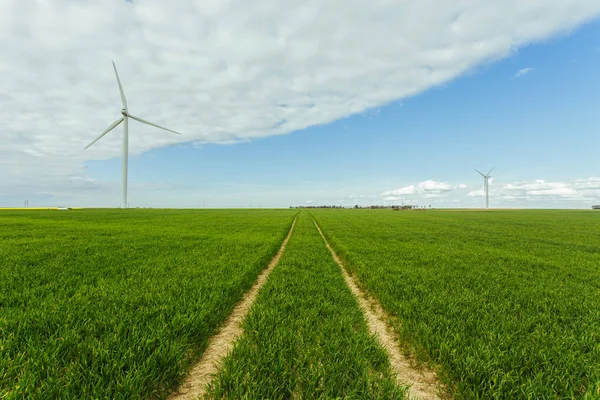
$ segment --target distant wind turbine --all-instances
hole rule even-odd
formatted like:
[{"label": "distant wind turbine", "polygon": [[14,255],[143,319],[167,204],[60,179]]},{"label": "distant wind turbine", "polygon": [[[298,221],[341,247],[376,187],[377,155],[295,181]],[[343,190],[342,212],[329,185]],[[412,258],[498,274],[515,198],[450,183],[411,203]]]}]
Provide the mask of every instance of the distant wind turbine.
[{"label": "distant wind turbine", "polygon": [[485,209],[489,208],[489,197],[488,186],[488,182],[490,175],[491,171],[496,167],[494,167],[486,174],[484,174],[479,171],[475,169],[475,171],[479,173],[484,179],[485,203]]},{"label": "distant wind turbine", "polygon": [[122,117],[113,123],[83,150],[87,149],[109,132],[124,121],[122,141],[122,199],[121,208],[127,208],[127,192],[128,170],[128,118],[131,118],[142,123],[180,135],[181,133],[172,130],[158,125],[129,114],[126,99],[124,93],[114,61],[112,62],[119,88],[123,106],[121,111]]}]

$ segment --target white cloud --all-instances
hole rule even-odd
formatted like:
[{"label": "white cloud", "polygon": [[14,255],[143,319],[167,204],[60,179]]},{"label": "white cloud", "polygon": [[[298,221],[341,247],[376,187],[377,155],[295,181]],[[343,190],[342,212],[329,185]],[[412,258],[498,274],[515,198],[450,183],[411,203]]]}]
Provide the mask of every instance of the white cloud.
[{"label": "white cloud", "polygon": [[481,197],[485,196],[485,191],[482,189],[478,189],[480,190],[475,190],[471,191],[466,195],[469,197]]},{"label": "white cloud", "polygon": [[457,187],[460,189],[465,189],[469,187],[465,184],[459,184]]},{"label": "white cloud", "polygon": [[[490,183],[489,194],[492,207],[523,207],[528,208],[546,205],[571,208],[576,207],[588,208],[592,204],[600,203],[600,178],[592,177],[563,181],[547,181],[542,179],[527,181],[508,183],[497,182],[493,187]],[[415,195],[411,198],[418,202],[433,198],[437,199],[437,206],[483,207],[482,198],[486,196],[483,188],[468,191],[465,196],[464,192],[457,191],[445,192],[428,192],[415,190]],[[462,186],[456,185],[455,188]]]},{"label": "white cloud", "polygon": [[416,194],[417,192],[415,185],[410,185],[397,189],[383,192],[381,196],[392,196],[405,195],[409,195]]},{"label": "white cloud", "polygon": [[120,101],[110,62],[116,60],[132,114],[185,133],[181,138],[132,121],[130,151],[135,154],[177,143],[231,143],[280,134],[331,121],[380,106],[388,102],[410,96],[447,81],[487,61],[503,58],[519,47],[571,29],[600,14],[600,2],[595,0],[485,1],[454,2],[435,0],[405,2],[348,0],[332,1],[218,0],[171,2],[152,0],[128,2],[117,0],[99,2],[8,0],[0,2],[0,108],[0,165],[3,171],[2,190],[14,193],[29,193],[49,187],[55,192],[74,193],[92,184],[98,194],[104,194],[100,184],[85,183],[85,161],[120,157],[120,131],[112,132],[85,152],[81,149],[119,116]]},{"label": "white cloud", "polygon": [[430,179],[425,181],[417,183],[416,185],[410,185],[399,188],[401,189],[388,190],[380,194],[383,196],[397,196],[419,194],[439,194],[443,192],[449,192],[453,186],[448,183],[442,182],[438,182]]},{"label": "white cloud", "polygon": [[420,192],[435,192],[433,193],[446,192],[452,190],[452,185],[443,182],[439,182],[432,180],[426,180],[428,181],[420,182],[417,186],[417,191]]},{"label": "white cloud", "polygon": [[349,195],[348,198],[351,199],[371,199],[377,197],[373,195]]},{"label": "white cloud", "polygon": [[578,192],[574,189],[569,187],[561,187],[545,190],[535,190],[527,191],[527,195],[538,196],[536,195],[547,196],[569,196],[574,195]]},{"label": "white cloud", "polygon": [[532,183],[523,182],[505,185],[502,189],[505,192],[509,192],[513,195],[515,193],[528,196],[551,196],[572,197],[577,196],[577,190],[573,187],[575,183],[569,182],[547,182],[544,180],[537,180]]},{"label": "white cloud", "polygon": [[572,182],[572,187],[579,191],[591,191],[600,190],[600,178],[594,177],[589,177],[591,178],[583,179],[578,179]]},{"label": "white cloud", "polygon": [[393,196],[412,195],[421,194],[438,195],[445,192],[452,190],[453,186],[447,183],[434,181],[435,180],[427,180],[414,185],[410,185],[393,190],[385,191],[380,194],[383,196]]},{"label": "white cloud", "polygon": [[519,78],[534,71],[534,68],[528,67],[526,68],[521,69],[512,77],[515,79]]},{"label": "white cloud", "polygon": [[416,200],[439,199],[448,197],[448,193],[455,187],[452,185],[444,182],[440,182],[433,180],[427,180],[418,183],[415,185],[413,184],[396,189],[382,192],[381,195],[384,201],[391,201],[395,202],[400,201],[404,203],[409,203]]},{"label": "white cloud", "polygon": [[527,203],[540,203],[553,204],[560,203],[564,205],[568,203],[580,204],[584,206],[600,201],[600,178],[591,177],[586,179],[577,179],[566,181],[547,181],[543,179],[534,180],[529,182],[525,181],[506,184],[490,193],[490,194],[499,195],[502,199],[512,201],[519,201]]}]

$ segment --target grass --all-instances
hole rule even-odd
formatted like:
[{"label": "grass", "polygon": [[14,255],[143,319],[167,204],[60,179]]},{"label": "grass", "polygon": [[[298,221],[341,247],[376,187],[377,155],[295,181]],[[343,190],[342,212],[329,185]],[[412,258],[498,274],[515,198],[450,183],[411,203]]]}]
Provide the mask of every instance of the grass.
[{"label": "grass", "polygon": [[440,366],[443,377],[456,399],[543,399],[600,398],[600,214],[591,212],[559,211],[430,212],[424,213],[350,210],[311,210],[334,247],[367,290],[378,298],[385,310],[396,318],[396,327],[402,342],[422,360]]},{"label": "grass", "polygon": [[292,222],[295,212],[286,210],[245,211],[149,210],[24,211],[1,211],[0,223],[0,398],[12,399],[31,398],[109,398],[113,399],[162,398],[181,381],[190,365],[205,349],[207,341],[278,249]]},{"label": "grass", "polygon": [[336,398],[359,399],[404,399],[404,389],[397,386],[390,374],[387,355],[370,335],[363,316],[355,300],[307,212],[301,212],[294,232],[278,265],[271,273],[244,323],[244,332],[230,356],[226,358],[208,396],[217,399],[295,399]]},{"label": "grass", "polygon": [[[182,380],[191,365],[205,349],[208,340],[277,251],[297,211],[288,210],[73,210],[68,212],[3,210],[0,214],[0,399],[84,398],[165,398]],[[367,291],[378,298],[385,310],[392,316],[401,344],[421,361],[439,368],[440,375],[455,399],[600,399],[600,214],[589,211],[393,212],[386,210],[312,210],[325,235]],[[214,381],[210,398],[403,398],[404,392],[390,376],[387,356],[369,334],[363,316],[307,212],[302,212],[287,248],[244,323],[244,334]]]}]

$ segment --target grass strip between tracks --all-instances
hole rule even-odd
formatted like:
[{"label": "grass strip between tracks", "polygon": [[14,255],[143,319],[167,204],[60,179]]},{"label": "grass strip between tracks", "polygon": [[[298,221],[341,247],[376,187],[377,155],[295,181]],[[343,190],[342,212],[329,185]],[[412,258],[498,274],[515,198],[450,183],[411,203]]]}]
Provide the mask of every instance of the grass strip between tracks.
[{"label": "grass strip between tracks", "polygon": [[338,266],[332,258],[307,212],[301,212],[295,230],[278,265],[273,271],[244,323],[244,333],[224,362],[221,370],[212,384],[208,397],[217,398],[268,398],[272,399],[293,398],[374,398],[401,399],[405,397],[405,388],[397,386],[391,374],[387,355],[370,333],[357,302],[345,283]]}]

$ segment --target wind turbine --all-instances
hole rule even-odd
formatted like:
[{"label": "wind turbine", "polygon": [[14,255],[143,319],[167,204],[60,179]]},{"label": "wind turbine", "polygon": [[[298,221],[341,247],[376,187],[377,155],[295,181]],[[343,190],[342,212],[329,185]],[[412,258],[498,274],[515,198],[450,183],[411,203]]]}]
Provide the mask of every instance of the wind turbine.
[{"label": "wind turbine", "polygon": [[84,150],[88,148],[116,127],[123,122],[122,151],[122,201],[121,208],[127,208],[127,192],[128,170],[128,119],[131,118],[142,123],[180,135],[181,133],[172,130],[158,125],[135,116],[129,114],[126,99],[124,93],[114,61],[112,62],[119,88],[123,106],[121,111],[122,117],[114,122],[94,140],[89,145],[84,148]]},{"label": "wind turbine", "polygon": [[484,179],[485,202],[486,209],[489,208],[489,200],[488,185],[488,181],[491,172],[495,167],[491,168],[488,173],[484,175],[484,174],[479,171],[475,169],[475,171],[479,173]]}]

